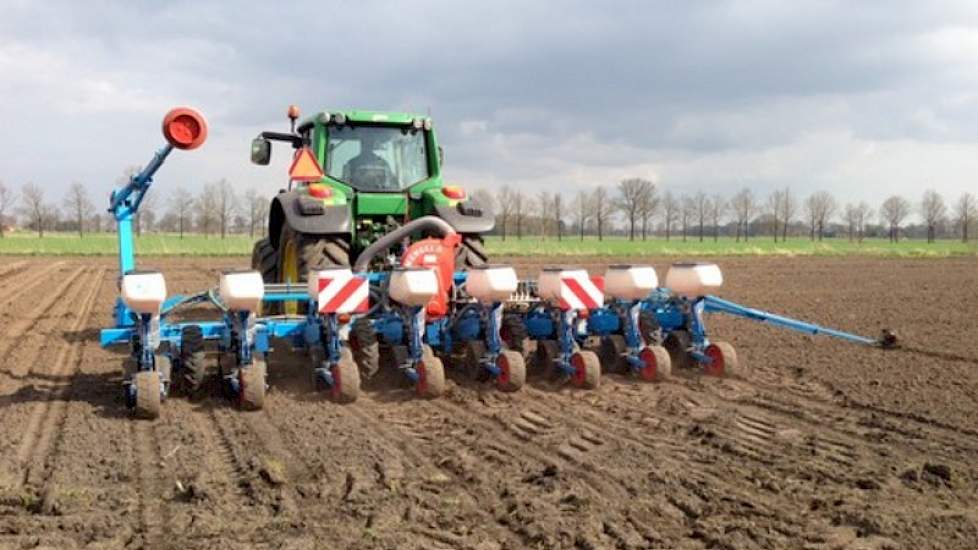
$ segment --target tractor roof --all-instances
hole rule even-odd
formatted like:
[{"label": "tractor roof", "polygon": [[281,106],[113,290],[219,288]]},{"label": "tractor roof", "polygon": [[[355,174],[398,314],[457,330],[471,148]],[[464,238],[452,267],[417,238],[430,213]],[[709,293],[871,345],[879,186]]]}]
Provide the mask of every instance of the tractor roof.
[{"label": "tractor roof", "polygon": [[403,124],[410,124],[412,120],[419,118],[428,118],[424,115],[401,112],[392,112],[357,110],[337,110],[324,110],[305,120],[300,124],[300,127],[310,125],[317,121],[322,121],[326,115],[341,113],[349,120],[353,122],[367,123],[392,124],[398,125]]}]

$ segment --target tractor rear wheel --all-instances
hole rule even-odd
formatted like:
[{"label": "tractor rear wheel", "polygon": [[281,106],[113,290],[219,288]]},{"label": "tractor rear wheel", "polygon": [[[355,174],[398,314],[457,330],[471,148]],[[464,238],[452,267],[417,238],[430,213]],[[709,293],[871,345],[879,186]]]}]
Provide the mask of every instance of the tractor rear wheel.
[{"label": "tractor rear wheel", "polygon": [[[317,235],[300,233],[287,225],[283,225],[279,243],[277,270],[279,282],[299,283],[307,281],[309,271],[338,266],[348,267],[350,263],[349,252],[349,244],[344,237],[336,235]],[[297,304],[293,302],[288,302],[283,305],[286,314],[301,314],[304,310],[304,304]]]},{"label": "tractor rear wheel", "polygon": [[204,340],[201,327],[197,325],[189,325],[182,328],[181,333],[181,346],[180,353],[183,387],[184,392],[188,395],[194,395],[201,387],[206,374]]},{"label": "tractor rear wheel", "polygon": [[456,251],[456,258],[455,262],[456,270],[463,270],[470,267],[482,266],[488,264],[488,254],[485,248],[483,239],[480,235],[474,234],[464,234],[460,244]]}]

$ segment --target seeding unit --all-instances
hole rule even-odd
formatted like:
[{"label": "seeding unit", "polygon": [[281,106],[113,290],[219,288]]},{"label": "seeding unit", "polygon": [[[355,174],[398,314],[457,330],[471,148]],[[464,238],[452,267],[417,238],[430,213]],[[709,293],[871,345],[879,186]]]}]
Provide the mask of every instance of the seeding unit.
[{"label": "seeding unit", "polygon": [[[718,265],[701,263],[673,264],[661,289],[651,266],[614,265],[600,278],[575,268],[546,268],[536,281],[520,281],[511,266],[479,265],[456,271],[457,250],[463,238],[448,221],[429,215],[407,222],[375,240],[358,255],[355,265],[310,270],[306,283],[268,283],[258,271],[224,272],[217,288],[189,296],[168,296],[162,273],[136,270],[131,221],[161,164],[174,148],[193,149],[205,141],[206,122],[198,112],[180,107],[165,116],[163,128],[168,144],[157,152],[150,164],[110,197],[110,210],[118,224],[121,295],[114,306],[115,326],[101,331],[101,345],[130,345],[124,384],[126,403],[139,416],[156,417],[176,375],[199,382],[204,373],[204,342],[215,341],[223,390],[244,408],[262,408],[266,390],[266,358],[275,339],[307,351],[314,383],[338,402],[352,402],[359,394],[361,371],[374,368],[356,361],[376,361],[379,346],[423,397],[436,397],[445,390],[444,358],[455,358],[453,366],[504,391],[520,390],[526,379],[528,357],[532,366],[586,389],[599,385],[602,368],[618,368],[651,382],[668,378],[673,367],[700,367],[707,375],[737,375],[740,367],[734,348],[729,343],[709,340],[702,314],[720,312],[813,334],[824,334],[867,345],[892,348],[896,337],[888,333],[875,340],[752,309],[708,295],[724,281]],[[217,320],[175,320],[180,309],[200,303],[210,303],[220,312]],[[407,246],[396,262],[371,272],[374,259],[418,235],[430,235]],[[293,315],[260,315],[262,310],[281,303],[305,304]]]}]

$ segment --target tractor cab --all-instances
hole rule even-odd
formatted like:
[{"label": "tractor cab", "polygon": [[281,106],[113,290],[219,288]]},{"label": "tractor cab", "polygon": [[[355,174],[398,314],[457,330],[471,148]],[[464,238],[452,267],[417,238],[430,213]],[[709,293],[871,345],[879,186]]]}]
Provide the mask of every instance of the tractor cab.
[{"label": "tractor cab", "polygon": [[[335,265],[352,266],[359,254],[378,239],[410,221],[425,216],[438,216],[463,236],[457,258],[458,269],[484,264],[487,260],[480,235],[494,228],[494,215],[458,187],[444,184],[441,171],[443,156],[431,118],[419,114],[357,110],[320,112],[299,122],[299,110],[292,105],[287,113],[291,123],[289,132],[264,131],[252,141],[251,160],[258,165],[270,164],[272,140],[289,143],[294,150],[288,185],[272,201],[269,214],[268,238],[256,243],[253,262],[265,275],[267,282],[299,282],[309,270]],[[299,165],[313,168],[296,174]],[[398,250],[394,255],[396,262],[405,250]]]}]

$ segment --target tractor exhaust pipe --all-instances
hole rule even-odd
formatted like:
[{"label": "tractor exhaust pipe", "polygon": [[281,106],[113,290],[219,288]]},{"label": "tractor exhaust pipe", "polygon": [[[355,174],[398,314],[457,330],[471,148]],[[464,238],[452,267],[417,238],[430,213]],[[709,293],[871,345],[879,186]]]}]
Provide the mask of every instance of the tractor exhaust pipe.
[{"label": "tractor exhaust pipe", "polygon": [[457,233],[453,227],[442,219],[434,216],[426,216],[411,221],[380,238],[361,253],[353,267],[354,272],[365,272],[376,255],[386,250],[412,233],[425,230],[433,231],[444,237]]}]

